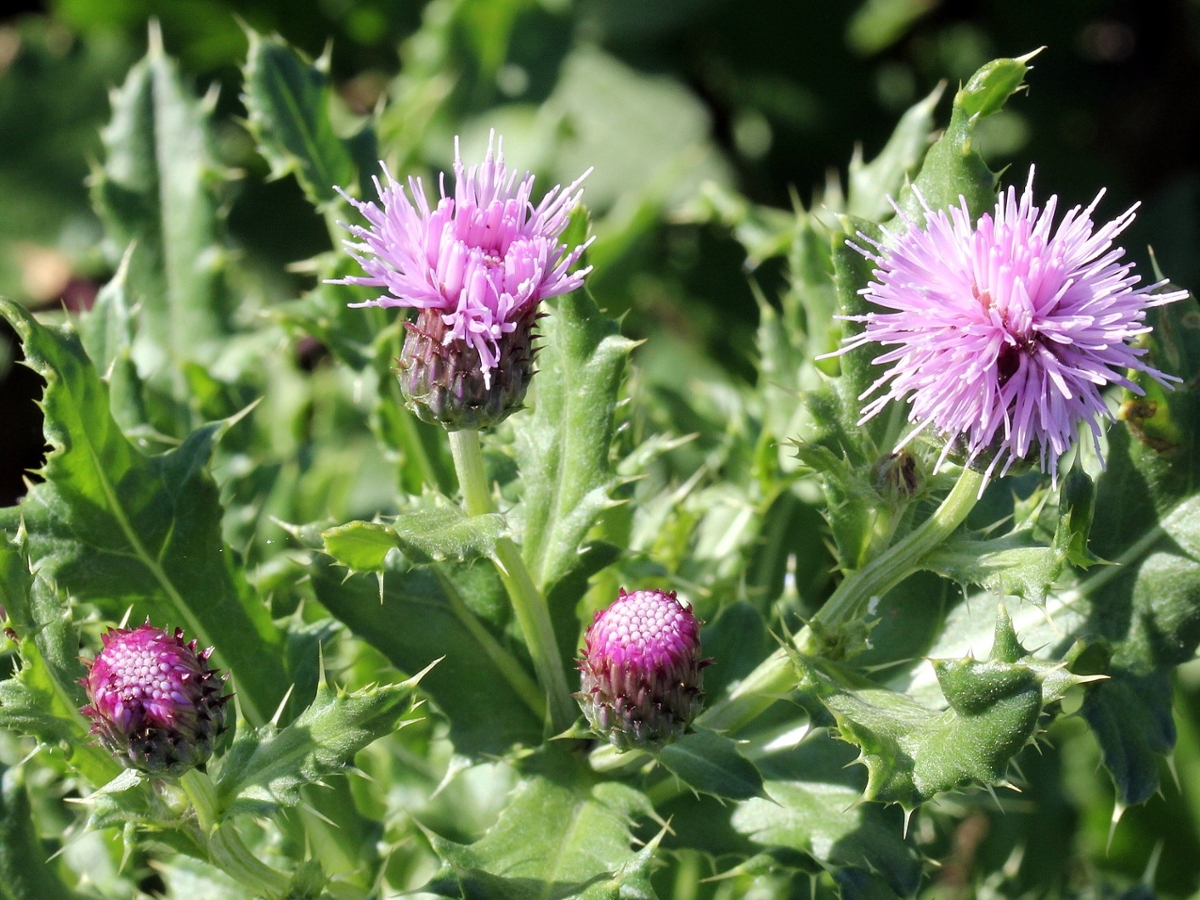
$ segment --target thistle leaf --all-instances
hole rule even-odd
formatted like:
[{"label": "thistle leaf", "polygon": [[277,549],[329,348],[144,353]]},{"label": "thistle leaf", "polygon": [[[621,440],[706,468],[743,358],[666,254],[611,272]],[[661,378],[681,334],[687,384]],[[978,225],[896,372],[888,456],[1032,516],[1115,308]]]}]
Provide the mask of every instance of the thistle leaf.
[{"label": "thistle leaf", "polygon": [[1147,801],[1159,788],[1159,757],[1171,751],[1177,739],[1172,714],[1171,669],[1193,658],[1200,641],[1200,503],[1200,387],[1200,320],[1194,298],[1149,310],[1148,365],[1179,376],[1183,383],[1168,393],[1143,373],[1134,377],[1148,392],[1141,397],[1127,393],[1123,411],[1124,423],[1110,428],[1106,470],[1097,480],[1090,550],[1117,565],[1092,568],[1065,594],[1084,621],[1075,634],[1106,643],[1111,662],[1101,671],[1111,677],[1089,686],[1082,712],[1097,735],[1104,762],[1116,784],[1119,803],[1129,805]]},{"label": "thistle leaf", "polygon": [[102,785],[122,771],[118,763],[89,737],[89,722],[78,712],[87,699],[77,681],[84,676],[84,668],[79,659],[79,635],[71,620],[68,599],[42,578],[31,575],[25,554],[0,537],[0,604],[5,610],[22,662],[16,673],[0,683],[0,726],[29,736],[63,754],[69,764],[93,785]]},{"label": "thistle leaf", "polygon": [[301,788],[352,768],[356,752],[402,726],[402,721],[412,710],[411,700],[419,680],[420,674],[401,683],[370,687],[349,693],[322,682],[311,705],[282,730],[270,723],[257,729],[242,729],[229,750],[221,759],[214,779],[222,809],[231,815],[241,812],[270,813],[282,806],[294,806],[302,802]]},{"label": "thistle leaf", "polygon": [[899,196],[902,189],[921,164],[930,145],[933,126],[933,113],[944,91],[944,84],[934,89],[929,95],[909,108],[901,118],[884,148],[870,163],[863,163],[860,150],[856,153],[849,167],[846,213],[874,222],[881,222],[894,215],[890,201]]},{"label": "thistle leaf", "polygon": [[469,757],[504,754],[515,744],[535,745],[541,742],[544,698],[505,631],[512,614],[502,585],[490,565],[441,565],[412,569],[402,562],[387,566],[377,577],[361,576],[345,577],[345,570],[315,558],[308,567],[318,602],[405,673],[417,672],[441,657],[441,662],[423,678],[421,686],[450,720],[450,738],[459,754]]},{"label": "thistle leaf", "polygon": [[322,532],[326,552],[355,572],[382,572],[387,552],[398,548],[413,564],[427,564],[446,560],[469,561],[491,555],[498,540],[508,532],[504,516],[494,513],[469,517],[457,506],[442,498],[426,497],[417,502],[389,523],[353,522]]},{"label": "thistle leaf", "polygon": [[586,534],[609,503],[615,478],[610,457],[618,395],[627,358],[635,342],[620,336],[616,323],[603,316],[585,290],[581,290],[547,302],[550,315],[541,320],[542,344],[533,413],[514,417],[515,453],[525,490],[521,505],[514,515],[523,523],[523,554],[535,582],[545,594],[575,567]]},{"label": "thistle leaf", "polygon": [[1000,111],[1009,98],[1022,86],[1031,55],[1017,59],[997,59],[983,65],[955,95],[950,122],[945,132],[929,151],[911,188],[902,192],[899,202],[905,213],[915,221],[923,221],[924,210],[917,193],[932,210],[942,210],[958,204],[963,197],[972,220],[994,206],[997,177],[989,168],[976,147],[975,129],[982,120]]},{"label": "thistle leaf", "polygon": [[947,708],[943,710],[926,707],[907,696],[891,691],[835,664],[796,657],[796,664],[802,675],[802,693],[810,696],[833,715],[840,736],[860,749],[860,760],[868,769],[867,799],[899,804],[910,810],[941,792],[1002,782],[1012,757],[1033,737],[1044,706],[1061,698],[1068,687],[1089,680],[1071,674],[1062,666],[1035,660],[1019,645],[1006,611],[1001,606],[990,658],[935,660],[933,665]]},{"label": "thistle leaf", "polygon": [[[862,770],[853,766],[853,751],[830,736],[825,730],[816,730],[793,750],[764,758],[766,796],[738,803],[731,820],[733,828],[761,846],[799,851],[813,858],[839,881],[876,878],[883,895],[913,895],[920,883],[921,865],[914,847],[905,835],[901,811],[862,801]],[[856,896],[843,888],[842,897]]]},{"label": "thistle leaf", "polygon": [[699,729],[658,752],[659,762],[695,791],[726,799],[741,800],[763,796],[763,779],[755,765],[741,755],[733,741],[708,730]]},{"label": "thistle leaf", "polygon": [[124,84],[112,95],[113,119],[104,131],[105,163],[92,176],[93,201],[119,254],[135,244],[128,265],[126,290],[142,312],[135,357],[144,372],[167,377],[169,365],[184,359],[206,361],[215,355],[218,340],[230,333],[231,300],[224,281],[225,252],[222,243],[222,200],[216,189],[222,178],[209,125],[209,110],[185,88],[174,62],[164,54],[157,31],[152,31],[150,52],[130,72]]},{"label": "thistle leaf", "polygon": [[33,825],[30,804],[21,768],[0,769],[0,889],[0,896],[7,900],[81,900],[81,895],[67,888],[56,875]]},{"label": "thistle leaf", "polygon": [[[334,131],[329,114],[333,93],[326,70],[300,57],[294,49],[277,37],[260,35],[252,29],[246,29],[250,45],[244,70],[244,99],[249,115],[248,124],[261,152],[270,165],[272,177],[279,178],[294,172],[308,200],[321,211],[335,205],[339,199],[334,187],[338,186],[352,193],[358,193],[358,176],[350,142],[342,140]],[[368,136],[373,145],[373,131],[368,127],[358,139]]]},{"label": "thistle leaf", "polygon": [[289,685],[282,663],[282,637],[238,567],[232,551],[221,542],[221,509],[217,488],[206,470],[211,450],[225,425],[219,423],[194,432],[178,449],[159,457],[147,457],[125,439],[109,410],[109,394],[73,332],[47,329],[20,305],[0,299],[0,312],[20,335],[28,363],[46,382],[43,400],[46,441],[52,446],[42,471],[45,482],[34,486],[3,523],[12,530],[23,523],[29,555],[38,561],[38,574],[80,599],[97,603],[113,620],[123,618],[131,604],[137,617],[148,615],[182,627],[205,646],[216,646],[221,665],[231,667],[244,712],[255,722],[265,722],[278,705]]},{"label": "thistle leaf", "polygon": [[535,763],[553,769],[530,772],[519,782],[495,825],[477,842],[465,846],[431,834],[429,838],[443,865],[424,890],[442,897],[463,898],[484,897],[509,900],[544,897],[616,900],[630,895],[624,889],[626,881],[646,887],[644,867],[647,862],[633,847],[631,826],[635,817],[653,815],[648,798],[630,787],[614,782],[589,784],[575,773],[561,771],[571,760],[536,758]]}]

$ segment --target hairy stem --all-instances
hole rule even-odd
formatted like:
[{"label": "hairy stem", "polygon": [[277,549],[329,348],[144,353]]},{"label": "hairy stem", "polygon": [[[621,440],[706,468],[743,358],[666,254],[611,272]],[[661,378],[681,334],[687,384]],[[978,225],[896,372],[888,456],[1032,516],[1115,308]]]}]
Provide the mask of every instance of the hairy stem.
[{"label": "hairy stem", "polygon": [[212,863],[256,895],[271,898],[282,897],[287,891],[290,881],[287,875],[263,863],[246,847],[232,823],[219,821],[219,806],[214,785],[207,774],[194,769],[180,777],[180,783],[194,809]]},{"label": "hairy stem", "polygon": [[[567,683],[547,604],[531,577],[518,548],[512,540],[506,537],[497,542],[493,560],[504,583],[532,658],[539,681],[548,698],[548,712],[552,733],[558,733],[566,729],[576,717],[577,709]],[[479,433],[474,430],[449,431],[451,451],[463,496],[465,510],[470,517],[495,512],[483,462]]]},{"label": "hairy stem", "polygon": [[[965,467],[956,484],[931,516],[906,536],[857,571],[847,576],[813,618],[814,623],[831,627],[860,615],[873,598],[881,597],[922,566],[924,559],[958,528],[975,505],[985,482],[985,475]],[[745,725],[795,687],[795,674],[789,659],[789,648],[780,648],[699,717],[697,724],[715,730],[732,730]],[[792,643],[799,652],[809,654],[820,652],[819,644],[812,627],[806,626],[794,635]]]}]

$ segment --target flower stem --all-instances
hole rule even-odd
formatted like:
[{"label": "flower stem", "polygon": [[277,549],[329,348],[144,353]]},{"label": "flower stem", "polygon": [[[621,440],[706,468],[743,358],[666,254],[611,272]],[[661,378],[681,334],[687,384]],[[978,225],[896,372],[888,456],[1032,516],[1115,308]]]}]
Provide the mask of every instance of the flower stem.
[{"label": "flower stem", "polygon": [[283,897],[291,883],[287,875],[263,863],[247,848],[231,822],[218,822],[219,806],[214,785],[206,773],[192,768],[180,778],[180,783],[194,809],[212,863],[238,882],[258,895],[270,898]]},{"label": "flower stem", "polygon": [[[540,684],[549,697],[548,710],[551,731],[556,734],[566,729],[577,716],[577,709],[568,686],[548,607],[525,565],[519,549],[511,539],[503,537],[496,544],[493,560],[509,595],[519,624],[524,635]],[[464,429],[449,432],[451,451],[463,496],[465,510],[470,517],[495,512],[484,466],[478,431]]]},{"label": "flower stem", "polygon": [[[813,618],[813,623],[831,627],[861,614],[872,598],[881,597],[919,568],[927,555],[953,533],[975,506],[985,481],[984,474],[965,467],[957,482],[932,515],[906,536],[857,571],[847,576]],[[789,659],[789,648],[779,648],[723,698],[698,717],[697,724],[715,730],[732,730],[745,725],[795,686],[796,677]],[[798,651],[811,655],[819,652],[820,647],[813,628],[806,626],[794,635],[792,642]]]},{"label": "flower stem", "polygon": [[[966,466],[950,492],[930,517],[906,536],[842,582],[829,599],[815,614],[814,621],[831,626],[860,614],[873,597],[881,597],[919,568],[926,556],[950,536],[965,519],[977,502],[986,478],[984,474]],[[812,630],[806,627],[796,635],[795,645],[803,651],[812,652]]]}]

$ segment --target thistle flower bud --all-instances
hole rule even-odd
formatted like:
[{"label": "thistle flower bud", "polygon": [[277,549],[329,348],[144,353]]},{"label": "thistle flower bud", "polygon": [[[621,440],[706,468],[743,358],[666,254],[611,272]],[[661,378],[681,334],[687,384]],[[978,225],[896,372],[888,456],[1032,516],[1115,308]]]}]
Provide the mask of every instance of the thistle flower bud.
[{"label": "thistle flower bud", "polygon": [[407,334],[396,369],[407,407],[422,420],[441,425],[448,430],[484,429],[496,424],[521,407],[534,371],[533,326],[540,314],[533,309],[514,323],[515,327],[498,340],[498,361],[495,370],[484,369],[478,350],[472,344],[452,336],[446,341],[447,327],[439,310],[425,309],[419,314],[415,322],[405,322]]},{"label": "thistle flower bud", "polygon": [[89,672],[81,681],[90,702],[80,711],[92,720],[91,732],[123,765],[154,775],[178,776],[208,760],[212,753],[215,739],[225,728],[225,706],[230,696],[223,694],[224,678],[207,664],[213,648],[198,652],[196,640],[184,643],[182,628],[170,634],[148,623],[135,629],[111,629],[101,637],[105,647],[93,661],[84,660]]},{"label": "thistle flower bud", "polygon": [[702,670],[709,662],[700,658],[700,625],[690,608],[679,603],[674,592],[649,590],[626,593],[622,588],[616,601],[596,616],[585,637],[584,657],[580,662],[582,684],[577,699],[592,729],[618,748],[655,751],[682,736],[703,705]]}]

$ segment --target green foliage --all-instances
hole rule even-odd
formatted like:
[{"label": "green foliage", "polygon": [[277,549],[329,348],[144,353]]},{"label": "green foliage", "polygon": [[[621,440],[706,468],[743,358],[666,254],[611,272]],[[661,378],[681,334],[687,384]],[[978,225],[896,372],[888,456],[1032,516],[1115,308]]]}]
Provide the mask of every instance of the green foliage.
[{"label": "green foliage", "polygon": [[645,868],[649,861],[634,848],[631,826],[636,818],[653,815],[653,808],[643,794],[618,783],[589,784],[570,769],[570,761],[551,753],[536,762],[515,788],[495,825],[479,841],[466,846],[431,835],[430,840],[442,863],[442,868],[424,889],[439,896],[459,898],[490,897],[510,899],[539,897],[574,898],[593,900],[654,896],[647,891]]},{"label": "green foliage", "polygon": [[539,370],[533,414],[513,420],[515,439],[514,454],[523,479],[523,500],[513,514],[521,523],[524,556],[536,584],[546,593],[575,566],[583,540],[600,515],[611,503],[610,494],[616,482],[610,454],[620,382],[633,342],[619,334],[616,324],[602,315],[585,291],[577,291],[549,303],[550,315],[541,324],[543,350],[539,354]]},{"label": "green foliage", "polygon": [[[1200,372],[1200,321],[1192,298],[1152,312],[1156,329],[1148,347],[1153,364],[1167,367],[1184,380],[1175,392],[1148,401],[1130,396],[1125,405],[1126,427],[1117,427],[1110,435],[1107,470],[1097,481],[1093,529],[1095,553],[1117,564],[1082,578],[1076,590],[1088,599],[1086,622],[1078,630],[1081,636],[1105,641],[1112,660],[1101,672],[1111,678],[1090,688],[1082,711],[1095,731],[1122,804],[1143,803],[1159,789],[1159,757],[1172,751],[1176,736],[1171,714],[1170,669],[1193,657],[1200,640],[1200,611],[1195,600],[1200,574],[1196,526],[1197,418],[1195,375]],[[1161,438],[1168,430],[1177,437],[1173,440]]]},{"label": "green foliage", "polygon": [[755,766],[738,753],[736,745],[729,739],[710,731],[699,729],[662,749],[658,754],[659,761],[692,790],[726,799],[741,800],[763,795],[762,777]]},{"label": "green foliage", "polygon": [[1020,88],[1029,69],[1031,54],[1017,59],[997,59],[981,67],[955,95],[950,122],[943,136],[930,148],[920,174],[914,181],[911,189],[901,194],[900,206],[909,217],[918,221],[923,220],[923,203],[931,210],[946,209],[964,202],[972,220],[994,206],[997,177],[989,168],[978,148],[977,131],[982,121],[1000,111],[1011,96]]},{"label": "green foliage", "polygon": [[322,212],[338,202],[335,185],[357,194],[357,160],[362,159],[375,166],[374,132],[367,126],[352,140],[341,139],[335,131],[329,114],[333,93],[329,83],[327,57],[314,65],[304,60],[289,46],[277,37],[265,37],[249,29],[249,48],[244,69],[245,102],[249,115],[248,122],[259,148],[270,164],[272,177],[279,178],[294,173],[309,201]]},{"label": "green foliage", "polygon": [[53,447],[41,472],[46,482],[36,486],[18,509],[30,556],[38,560],[38,574],[78,597],[101,605],[117,620],[132,603],[138,616],[152,610],[180,624],[207,646],[219,644],[218,660],[232,668],[247,716],[264,723],[287,689],[281,653],[282,638],[220,537],[221,510],[216,488],[205,468],[215,443],[230,423],[213,424],[194,433],[175,450],[158,457],[146,457],[124,437],[109,410],[108,391],[73,333],[51,331],[14,303],[0,300],[0,312],[20,334],[28,363],[47,382],[43,397],[47,439]]},{"label": "green foliage", "polygon": [[[1163,755],[1173,754],[1186,792],[1196,757],[1194,687],[1186,668],[1200,642],[1195,476],[1200,319],[1192,300],[1148,311],[1150,363],[1182,380],[1174,391],[1141,376],[1096,454],[1083,447],[1054,487],[1034,472],[981,482],[944,464],[933,431],[894,451],[910,419],[902,403],[860,425],[865,396],[881,375],[875,346],[830,356],[861,327],[876,244],[962,197],[972,217],[992,207],[1006,153],[996,149],[1037,106],[1018,97],[1033,56],[987,62],[987,37],[904,43],[931,5],[891,0],[778,14],[705,0],[665,4],[431,0],[404,12],[373,0],[339,10],[254,0],[240,25],[202,0],[162,17],[168,55],[159,28],[112,98],[111,124],[91,142],[93,218],[78,191],[15,190],[35,152],[0,148],[6,239],[54,242],[80,280],[110,278],[83,314],[0,301],[29,367],[42,380],[47,452],[18,505],[0,511],[1,682],[0,898],[128,897],[165,887],[168,896],[365,899],[417,891],[458,898],[898,898],[965,889],[982,896],[1116,895],[1107,873],[1142,877],[1152,832],[1166,841],[1161,871],[1195,856],[1183,799],[1154,800]],[[460,134],[464,160],[474,160],[494,127],[514,167],[538,172],[535,193],[595,166],[564,241],[588,245],[588,287],[545,303],[530,405],[484,436],[478,470],[459,484],[446,436],[405,411],[392,369],[406,331],[396,310],[350,308],[374,294],[336,281],[358,273],[337,220],[360,221],[334,188],[361,198],[382,158],[398,178],[420,175],[433,196]],[[128,617],[183,628],[230,670],[237,719],[204,772],[157,780],[121,770],[89,737],[79,678],[104,626]],[[579,639],[619,587],[676,590],[702,617],[708,709],[691,733],[652,757],[597,748],[570,720]],[[88,104],[95,71],[118,83],[134,43],[95,50],[128,5],[57,4],[80,29],[78,52],[54,51],[51,17],[20,25],[14,58],[0,28],[0,123],[21,141],[33,108],[53,123]],[[827,130],[844,119],[867,146],[809,196],[804,156],[821,172],[852,144]],[[1110,797],[1087,775],[1101,760],[1116,784],[1118,814],[1136,803],[1104,856]],[[1085,120],[1040,121],[1039,172],[1057,178],[1044,135],[1085,134]],[[198,100],[187,59],[224,62],[221,88]],[[30,252],[8,240],[0,284],[19,289]],[[50,171],[84,168],[83,155],[34,140]],[[994,816],[979,788],[1015,784],[1026,793]],[[939,78],[962,78],[945,121]],[[301,28],[337,15],[338,41]],[[827,50],[801,53],[795,19]],[[1032,741],[1050,744],[1043,759],[1018,758]],[[1168,897],[1195,889],[1168,874]],[[1063,42],[1093,40],[1081,23]]]},{"label": "green foliage", "polygon": [[5,769],[0,777],[0,895],[6,900],[75,900],[81,896],[65,887],[47,860],[47,852],[38,837],[31,819],[31,809],[22,772],[19,768]]},{"label": "green foliage", "polygon": [[459,508],[443,498],[431,497],[428,503],[416,504],[389,524],[356,522],[330,529],[322,533],[325,551],[340,563],[357,572],[378,572],[383,570],[387,552],[398,548],[412,563],[421,564],[451,560],[462,562],[492,555],[496,542],[508,531],[504,517],[494,513],[469,517]]},{"label": "green foliage", "polygon": [[989,659],[937,659],[932,664],[948,709],[938,712],[835,665],[798,657],[794,659],[801,676],[801,694],[814,699],[832,715],[841,738],[859,747],[860,760],[869,770],[865,798],[898,804],[909,810],[941,793],[975,784],[990,785],[1004,782],[1010,761],[1023,746],[1033,738],[1044,706],[1061,699],[1067,688],[1082,681],[1059,667],[1034,660],[1019,644],[1006,611],[1001,607]]},{"label": "green foliage", "polygon": [[346,578],[344,571],[315,558],[308,569],[316,597],[329,611],[379,651],[402,672],[415,673],[440,659],[420,684],[450,720],[450,735],[457,752],[470,757],[506,753],[513,744],[535,745],[541,741],[543,699],[504,632],[509,619],[498,578],[483,565],[412,567],[388,561],[376,579],[359,576]]},{"label": "green foliage", "polygon": [[113,94],[113,118],[103,133],[106,160],[92,175],[92,198],[106,225],[115,255],[125,254],[132,247],[125,289],[138,306],[141,326],[133,355],[142,371],[170,385],[177,376],[171,369],[186,360],[211,361],[231,331],[231,302],[224,279],[226,252],[221,240],[222,200],[219,192],[223,176],[210,128],[211,105],[197,101],[183,83],[175,63],[165,54],[154,31],[149,54],[131,70],[121,88]]},{"label": "green foliage", "polygon": [[269,814],[281,806],[293,806],[302,802],[301,787],[352,769],[356,752],[413,720],[404,718],[411,713],[411,696],[423,672],[410,679],[398,684],[374,686],[350,693],[322,682],[312,703],[294,720],[281,729],[270,723],[257,729],[243,729],[222,759],[215,777],[218,801],[230,815],[242,812]]},{"label": "green foliage", "polygon": [[39,575],[31,575],[25,553],[0,542],[0,605],[4,608],[20,657],[20,666],[12,677],[0,682],[0,726],[34,737],[41,743],[63,754],[69,764],[95,785],[114,777],[121,768],[108,754],[88,739],[88,724],[78,711],[84,699],[78,680],[85,674],[78,658],[78,637],[65,596]]}]

